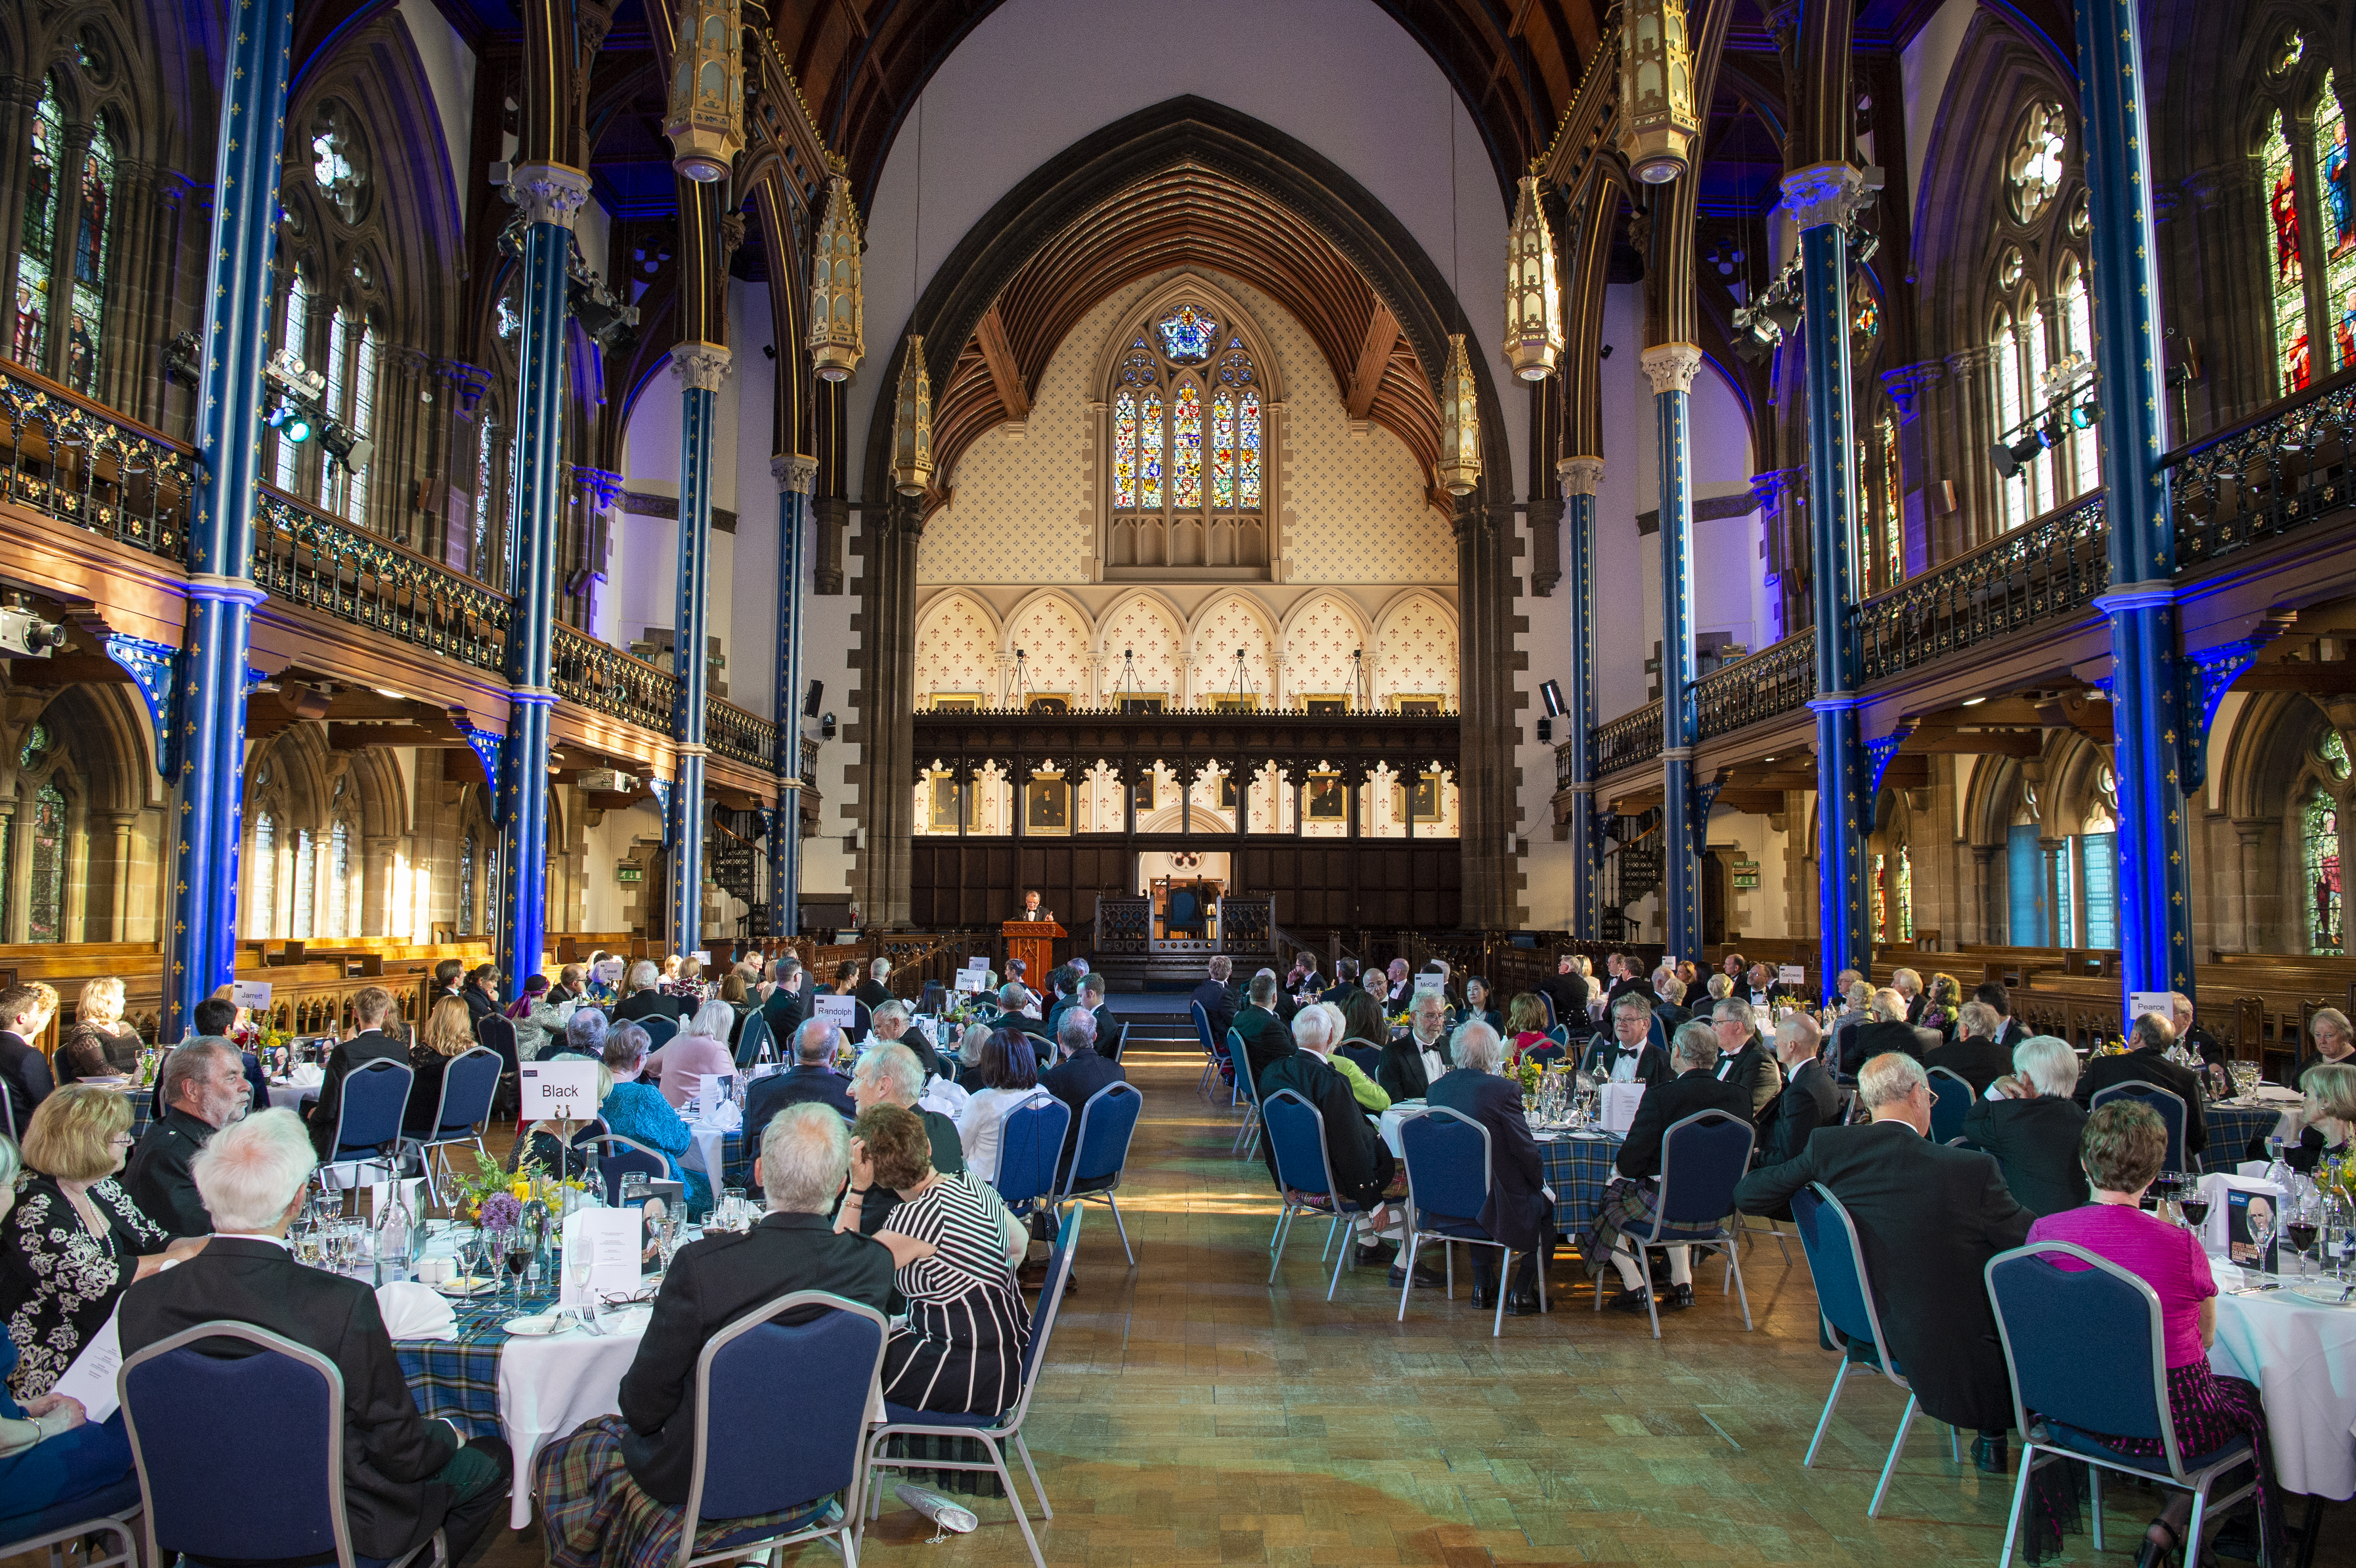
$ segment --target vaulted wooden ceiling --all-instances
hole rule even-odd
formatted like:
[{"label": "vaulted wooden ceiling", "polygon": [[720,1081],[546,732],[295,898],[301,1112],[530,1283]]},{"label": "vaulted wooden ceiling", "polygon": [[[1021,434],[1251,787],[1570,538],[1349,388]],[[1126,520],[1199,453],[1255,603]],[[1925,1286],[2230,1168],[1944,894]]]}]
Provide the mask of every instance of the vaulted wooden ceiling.
[{"label": "vaulted wooden ceiling", "polygon": [[[1440,421],[1430,382],[1392,314],[1356,269],[1317,229],[1272,198],[1213,170],[1181,164],[1117,193],[1049,240],[1015,272],[985,314],[935,399],[936,460],[945,479],[953,475],[957,459],[980,435],[1001,423],[1025,418],[1049,360],[1090,308],[1131,283],[1177,267],[1244,283],[1275,301],[1307,330],[1353,420],[1371,420],[1396,433],[1416,458],[1430,485],[1435,477]],[[1291,376],[1308,376],[1312,368],[1295,366]]]}]

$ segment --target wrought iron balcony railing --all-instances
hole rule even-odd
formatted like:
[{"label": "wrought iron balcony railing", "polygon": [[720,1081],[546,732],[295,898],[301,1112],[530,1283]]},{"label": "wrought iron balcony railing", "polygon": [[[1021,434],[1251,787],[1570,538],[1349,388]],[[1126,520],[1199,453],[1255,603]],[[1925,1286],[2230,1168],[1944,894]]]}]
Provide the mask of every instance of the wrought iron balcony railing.
[{"label": "wrought iron balcony railing", "polygon": [[1663,746],[1662,702],[1656,699],[1595,730],[1593,775],[1599,777],[1659,758]]},{"label": "wrought iron balcony railing", "polygon": [[2098,493],[2033,521],[1858,606],[1856,614],[1861,678],[1868,684],[2006,636],[2083,607],[2106,589],[2111,580],[2103,499]]},{"label": "wrought iron balcony railing", "polygon": [[706,743],[712,753],[770,771],[774,765],[777,736],[776,725],[720,698],[707,699],[706,720]]},{"label": "wrought iron balcony railing", "polygon": [[2179,570],[2240,550],[2356,505],[2356,372],[2345,373],[2258,416],[2170,456],[2172,505]]},{"label": "wrought iron balcony railing", "polygon": [[1695,683],[1698,739],[1709,740],[1804,707],[1816,692],[1814,628],[1808,627],[1758,653],[1719,667]]},{"label": "wrought iron balcony railing", "polygon": [[0,458],[0,497],[107,538],[180,562],[185,557],[187,528],[198,473],[192,448],[74,395],[62,386],[11,362],[0,360],[0,421],[5,421],[8,446]]},{"label": "wrought iron balcony railing", "polygon": [[671,674],[559,624],[552,627],[552,686],[561,697],[637,727],[669,734],[678,695],[678,682]]},{"label": "wrought iron balcony railing", "polygon": [[256,584],[273,595],[343,622],[380,632],[436,656],[491,672],[503,672],[514,605],[509,598],[441,563],[347,523],[271,486],[263,485],[256,522],[252,568]]}]

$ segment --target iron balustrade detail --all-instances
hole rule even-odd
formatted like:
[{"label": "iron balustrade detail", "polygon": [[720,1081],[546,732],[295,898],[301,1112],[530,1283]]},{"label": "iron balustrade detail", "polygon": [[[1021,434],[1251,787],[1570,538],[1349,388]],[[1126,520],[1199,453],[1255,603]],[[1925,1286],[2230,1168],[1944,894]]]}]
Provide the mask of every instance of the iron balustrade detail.
[{"label": "iron balustrade detail", "polygon": [[1658,699],[1611,721],[1593,731],[1594,752],[1592,776],[1600,778],[1620,770],[1659,760],[1663,745],[1662,705]]},{"label": "iron balustrade detail", "polygon": [[559,624],[552,627],[552,686],[560,697],[610,717],[659,734],[669,734],[678,697],[678,680],[669,673]]},{"label": "iron balustrade detail", "polygon": [[378,631],[412,646],[484,671],[503,672],[513,601],[444,565],[364,530],[266,485],[261,490],[252,564],[255,583],[277,598],[320,612],[334,619]]},{"label": "iron balustrade detail", "polygon": [[1716,669],[1694,685],[1698,716],[1697,739],[1709,740],[1804,708],[1816,694],[1814,627],[1808,627],[1758,653]]},{"label": "iron balustrade detail", "polygon": [[103,537],[180,562],[186,556],[187,522],[198,475],[192,448],[70,393],[65,388],[9,361],[0,360],[0,422],[5,422],[8,443],[0,474],[0,497]]},{"label": "iron balustrade detail", "polygon": [[813,787],[819,762],[819,742],[806,738],[800,741],[801,772],[798,776],[805,785]]},{"label": "iron balustrade detail", "polygon": [[1571,788],[1574,783],[1574,760],[1573,748],[1586,742],[1581,738],[1558,743],[1556,749],[1557,791],[1560,792]]},{"label": "iron balustrade detail", "polygon": [[773,765],[777,740],[777,726],[720,698],[708,698],[706,708],[706,744],[712,754],[755,765],[767,772]]},{"label": "iron balustrade detail", "polygon": [[2104,503],[2098,492],[2066,508],[2055,511],[1858,606],[1855,613],[1863,681],[1868,684],[2008,635],[2083,607],[2109,587],[2110,576]]},{"label": "iron balustrade detail", "polygon": [[2309,524],[2356,503],[2356,376],[2341,376],[2240,426],[2206,439],[2167,460],[2174,475],[2171,501],[2179,569],[2217,558]]}]

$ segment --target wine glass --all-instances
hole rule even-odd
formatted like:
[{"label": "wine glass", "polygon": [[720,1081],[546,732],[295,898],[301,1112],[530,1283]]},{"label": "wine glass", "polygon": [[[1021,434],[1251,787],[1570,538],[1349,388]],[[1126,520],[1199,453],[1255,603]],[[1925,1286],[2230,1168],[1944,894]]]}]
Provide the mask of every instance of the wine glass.
[{"label": "wine glass", "polygon": [[523,1302],[523,1275],[533,1256],[533,1249],[528,1236],[519,1228],[509,1232],[507,1238],[504,1256],[507,1272],[519,1306]]},{"label": "wine glass", "polygon": [[2198,1230],[2204,1226],[2211,1205],[2202,1188],[2196,1183],[2187,1185],[2179,1199],[2179,1209],[2190,1228]]},{"label": "wine glass", "polygon": [[2312,1193],[2302,1192],[2286,1202],[2282,1228],[2292,1247],[2295,1257],[2304,1254],[2315,1244],[2319,1229],[2319,1205]]}]

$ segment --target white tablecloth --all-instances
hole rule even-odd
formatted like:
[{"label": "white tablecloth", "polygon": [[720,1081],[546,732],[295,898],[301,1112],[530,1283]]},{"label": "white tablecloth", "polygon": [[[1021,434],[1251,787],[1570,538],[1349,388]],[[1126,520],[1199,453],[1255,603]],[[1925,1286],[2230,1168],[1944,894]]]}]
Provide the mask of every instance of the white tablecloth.
[{"label": "white tablecloth", "polygon": [[1408,1115],[1423,1112],[1429,1108],[1427,1101],[1417,1099],[1394,1102],[1391,1106],[1380,1114],[1378,1121],[1379,1136],[1395,1157],[1404,1157],[1398,1130],[1400,1123]]},{"label": "white tablecloth", "polygon": [[536,1455],[547,1442],[567,1435],[590,1419],[618,1413],[618,1384],[633,1361],[649,1314],[644,1307],[609,1313],[603,1324],[607,1333],[596,1337],[576,1327],[547,1339],[509,1338],[500,1354],[498,1399],[503,1435],[513,1455],[515,1467],[510,1514],[510,1527],[521,1531],[531,1523]]},{"label": "white tablecloth", "polygon": [[2264,1398],[2277,1479],[2287,1491],[2345,1500],[2356,1496],[2356,1308],[2312,1305],[2285,1289],[2251,1296],[2219,1295],[2216,1334],[2210,1359],[2216,1373],[2254,1381]]},{"label": "white tablecloth", "polygon": [[725,1132],[719,1127],[690,1124],[691,1144],[681,1157],[681,1163],[686,1168],[701,1171],[709,1179],[715,1200],[723,1185]]}]

